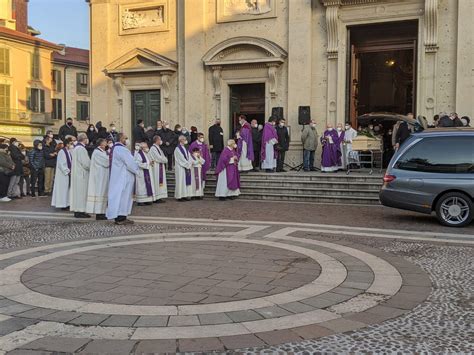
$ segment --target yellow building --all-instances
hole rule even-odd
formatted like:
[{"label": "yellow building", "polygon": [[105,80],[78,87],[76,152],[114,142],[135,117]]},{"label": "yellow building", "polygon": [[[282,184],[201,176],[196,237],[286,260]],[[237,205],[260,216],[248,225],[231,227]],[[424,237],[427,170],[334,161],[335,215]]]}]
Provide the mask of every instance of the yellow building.
[{"label": "yellow building", "polygon": [[52,52],[61,50],[60,46],[33,36],[33,31],[28,29],[27,22],[27,0],[1,0],[0,5],[0,136],[9,137],[16,137],[28,145],[35,139],[44,135],[46,127],[52,125],[51,115],[52,109],[51,91],[52,87],[51,73],[52,69]]}]

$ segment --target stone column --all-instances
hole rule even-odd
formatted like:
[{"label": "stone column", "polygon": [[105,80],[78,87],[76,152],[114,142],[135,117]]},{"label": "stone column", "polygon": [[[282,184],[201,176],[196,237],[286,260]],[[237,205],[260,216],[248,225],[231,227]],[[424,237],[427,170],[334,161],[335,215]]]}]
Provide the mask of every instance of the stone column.
[{"label": "stone column", "polygon": [[474,26],[471,21],[474,17],[474,2],[471,0],[458,0],[458,15],[457,22],[458,26],[457,35],[457,62],[456,85],[456,112],[461,115],[465,115],[471,117],[471,126],[473,125],[474,115],[474,106],[473,102],[474,94]]},{"label": "stone column", "polygon": [[327,67],[328,72],[327,89],[327,122],[335,125],[337,121],[337,116],[338,114],[337,109],[338,103],[337,99],[338,93],[338,63],[339,41],[338,35],[339,29],[339,22],[338,14],[341,4],[341,0],[327,0],[323,2],[326,7],[326,18],[327,40],[327,56],[328,60]]},{"label": "stone column", "polygon": [[[420,103],[421,112],[418,113],[427,117],[429,122],[435,114],[437,85],[436,81],[437,65],[438,37],[438,0],[425,0],[424,27],[424,46],[425,50],[424,57],[424,104]],[[418,81],[421,82],[420,78]]]},{"label": "stone column", "polygon": [[169,84],[171,73],[165,72],[161,74],[161,93],[163,97],[164,105],[164,107],[162,111],[164,116],[165,117],[161,117],[161,120],[164,120],[168,122],[171,118],[171,113],[170,104],[171,100],[170,97],[170,82]]},{"label": "stone column", "polygon": [[214,89],[214,93],[213,97],[215,101],[215,119],[221,119],[221,80],[222,68],[219,66],[215,66],[217,67],[212,67],[212,79]]}]

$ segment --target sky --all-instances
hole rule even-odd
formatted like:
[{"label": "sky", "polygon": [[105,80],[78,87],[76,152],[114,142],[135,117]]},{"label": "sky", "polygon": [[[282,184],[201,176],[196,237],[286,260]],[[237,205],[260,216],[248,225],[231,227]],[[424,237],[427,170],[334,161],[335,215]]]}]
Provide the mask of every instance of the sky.
[{"label": "sky", "polygon": [[89,49],[89,4],[84,0],[29,0],[29,25],[41,32],[40,38],[56,43],[61,43],[71,47],[76,47]]}]

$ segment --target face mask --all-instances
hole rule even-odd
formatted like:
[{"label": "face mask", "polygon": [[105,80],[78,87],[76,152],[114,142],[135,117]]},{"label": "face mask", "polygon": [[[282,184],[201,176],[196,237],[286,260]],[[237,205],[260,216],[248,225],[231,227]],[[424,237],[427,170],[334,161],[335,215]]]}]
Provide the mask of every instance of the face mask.
[{"label": "face mask", "polygon": [[141,147],[138,145],[136,145],[135,148],[136,151],[140,150]]},{"label": "face mask", "polygon": [[350,126],[346,125],[345,128],[347,130],[351,129],[350,128]]},{"label": "face mask", "polygon": [[187,145],[188,143],[188,141],[186,139],[183,143],[185,144],[183,145]]},{"label": "face mask", "polygon": [[68,150],[72,151],[74,149],[74,145],[69,145],[68,148]]},{"label": "face mask", "polygon": [[113,143],[109,143],[108,146],[110,148],[111,148],[115,145]]},{"label": "face mask", "polygon": [[237,149],[238,145],[237,147],[237,144],[234,144],[233,147],[235,149]]},{"label": "face mask", "polygon": [[12,144],[17,147],[19,146],[19,142],[16,141]]},{"label": "face mask", "polygon": [[23,150],[20,152],[24,155],[27,153],[25,152],[27,151]]},{"label": "face mask", "polygon": [[328,131],[333,131],[333,130],[332,126],[331,128],[328,128]]},{"label": "face mask", "polygon": [[341,127],[337,127],[337,131],[340,131],[338,132],[342,131],[342,128]]},{"label": "face mask", "polygon": [[157,130],[161,130],[162,128],[163,127],[159,126],[158,125]]},{"label": "face mask", "polygon": [[130,144],[130,140],[128,139],[126,139],[125,144],[127,146],[131,145]]},{"label": "face mask", "polygon": [[184,129],[183,131],[182,129],[183,134],[186,134],[187,132],[188,131]]},{"label": "face mask", "polygon": [[160,141],[159,145],[160,147],[163,143],[164,142]]},{"label": "face mask", "polygon": [[260,126],[259,124],[258,129],[260,132],[263,128],[263,126],[261,125]]},{"label": "face mask", "polygon": [[37,148],[38,150],[42,150],[43,148],[43,147],[39,145]]},{"label": "face mask", "polygon": [[375,128],[373,126],[369,126],[369,129],[372,130]]},{"label": "face mask", "polygon": [[88,129],[90,130],[88,131],[94,131],[94,128],[92,127]]},{"label": "face mask", "polygon": [[199,142],[203,143],[204,142],[204,138],[199,138]]},{"label": "face mask", "polygon": [[284,127],[284,123],[280,123],[279,125],[280,127]]},{"label": "face mask", "polygon": [[165,125],[165,128],[168,129],[171,127],[169,125]]},{"label": "face mask", "polygon": [[75,141],[72,143],[74,147],[75,146],[77,145],[77,141]]},{"label": "face mask", "polygon": [[388,131],[388,135],[392,135],[392,131]]},{"label": "face mask", "polygon": [[144,152],[148,153],[149,152],[149,148],[145,148],[144,150],[143,148]]},{"label": "face mask", "polygon": [[114,132],[115,131],[115,127],[111,127],[111,132]]},{"label": "face mask", "polygon": [[378,127],[374,127],[374,131],[378,132],[379,130],[380,132],[380,127],[376,126]]},{"label": "face mask", "polygon": [[72,122],[67,122],[68,127],[69,126],[72,126]]},{"label": "face mask", "polygon": [[177,132],[182,132],[182,130],[183,129],[179,128],[178,127]]},{"label": "face mask", "polygon": [[53,134],[48,134],[49,139],[50,138],[53,138]]},{"label": "face mask", "polygon": [[216,122],[216,125],[219,126],[220,126],[221,123],[220,122]]}]

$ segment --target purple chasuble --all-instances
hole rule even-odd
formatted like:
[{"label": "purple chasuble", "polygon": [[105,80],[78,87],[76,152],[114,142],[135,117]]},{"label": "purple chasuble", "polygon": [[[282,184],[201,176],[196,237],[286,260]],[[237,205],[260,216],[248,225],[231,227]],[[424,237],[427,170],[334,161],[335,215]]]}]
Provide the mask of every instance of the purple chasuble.
[{"label": "purple chasuble", "polygon": [[249,123],[245,122],[243,126],[241,127],[240,132],[240,138],[237,143],[238,145],[238,155],[240,159],[240,157],[242,153],[243,141],[245,141],[247,145],[247,153],[246,158],[251,161],[255,160],[254,159],[253,143],[252,136],[251,127]]},{"label": "purple chasuble", "polygon": [[[229,190],[235,190],[240,189],[240,175],[238,169],[238,157],[235,151],[230,149],[226,147],[221,154],[220,158],[215,171],[217,176],[225,169],[226,171],[227,182],[227,186]],[[234,164],[230,164],[230,159],[234,156]]]},{"label": "purple chasuble", "polygon": [[[153,193],[151,179],[149,169],[143,169],[144,174],[144,178],[147,194],[147,196],[153,196]],[[142,159],[142,161],[143,163],[147,163],[147,160],[144,152],[140,150],[139,153]]]},{"label": "purple chasuble", "polygon": [[198,148],[200,151],[202,158],[206,161],[203,165],[201,170],[202,180],[206,182],[206,175],[211,165],[211,161],[212,161],[209,149],[207,145],[208,144],[198,142],[198,140],[197,140],[190,144],[190,145],[188,149],[191,154],[193,149]]},{"label": "purple chasuble", "polygon": [[[266,157],[266,144],[272,139],[276,139],[274,140],[278,141],[278,138],[276,130],[274,126],[269,122],[266,122],[264,126],[262,135],[261,156],[261,160],[264,161]],[[276,159],[277,153],[277,152],[274,147],[274,155]]]},{"label": "purple chasuble", "polygon": [[[159,163],[159,186],[163,186],[164,182],[164,168],[162,163]],[[152,147],[153,149],[154,147],[160,156],[162,155],[159,149],[154,145]]]},{"label": "purple chasuble", "polygon": [[[321,141],[323,145],[322,150],[322,156],[321,165],[324,167],[331,167],[338,166],[339,137],[335,129],[331,131],[326,130],[321,138]],[[328,136],[332,137],[333,142],[332,144],[327,140],[324,139]]]},{"label": "purple chasuble", "polygon": [[[191,184],[191,170],[189,169],[185,169],[185,172],[186,186],[190,186]],[[184,147],[180,144],[179,143],[178,147],[181,153],[185,157],[187,161],[189,160],[189,156],[188,153]]]}]

